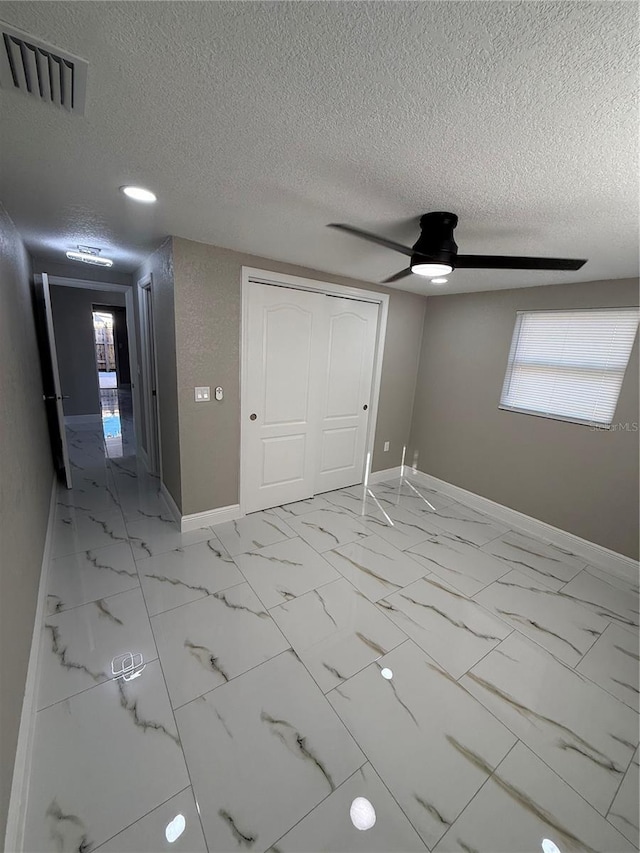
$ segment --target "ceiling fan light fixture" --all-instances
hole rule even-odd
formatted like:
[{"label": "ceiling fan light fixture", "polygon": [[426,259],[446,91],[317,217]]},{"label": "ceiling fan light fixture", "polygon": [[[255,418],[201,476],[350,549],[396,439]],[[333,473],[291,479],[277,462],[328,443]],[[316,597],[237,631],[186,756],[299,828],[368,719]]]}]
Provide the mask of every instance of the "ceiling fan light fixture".
[{"label": "ceiling fan light fixture", "polygon": [[445,276],[453,271],[453,267],[450,265],[441,263],[421,262],[411,263],[411,272],[415,274],[431,278]]}]

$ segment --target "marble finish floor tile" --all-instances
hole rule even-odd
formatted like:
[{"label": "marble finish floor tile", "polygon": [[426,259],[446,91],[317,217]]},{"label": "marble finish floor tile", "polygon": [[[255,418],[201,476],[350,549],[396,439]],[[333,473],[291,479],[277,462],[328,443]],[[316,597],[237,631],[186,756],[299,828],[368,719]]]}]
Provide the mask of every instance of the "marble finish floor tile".
[{"label": "marble finish floor tile", "polygon": [[233,560],[228,554],[217,538],[212,535],[208,540],[157,555],[153,557],[138,560],[137,567],[146,603],[150,616],[190,602],[243,582],[244,579]]},{"label": "marble finish floor tile", "polygon": [[283,541],[296,535],[285,521],[272,511],[267,510],[248,515],[243,518],[214,526],[213,531],[231,556],[262,548]]},{"label": "marble finish floor tile", "polygon": [[111,680],[39,712],[37,717],[24,844],[25,851],[86,851],[98,846],[189,785],[189,779],[171,709],[158,662],[153,660],[135,681]]},{"label": "marble finish floor tile", "polygon": [[602,814],[606,814],[626,771],[638,743],[638,714],[590,681],[556,661],[549,653],[514,632],[460,680],[461,684],[503,722],[548,765]]},{"label": "marble finish floor tile", "polygon": [[346,512],[355,518],[366,515],[377,510],[378,506],[373,497],[366,491],[364,491],[362,485],[327,493],[323,496],[330,508]]},{"label": "marble finish floor tile", "polygon": [[508,527],[498,522],[486,515],[460,503],[455,502],[433,513],[421,506],[414,506],[410,512],[420,518],[432,517],[432,523],[437,526],[440,530],[456,536],[468,543],[480,546],[491,541],[504,534],[508,531]]},{"label": "marble finish floor tile", "polygon": [[608,579],[586,570],[581,572],[562,588],[562,594],[572,598],[601,617],[616,623],[628,629],[637,637],[640,623],[639,606],[639,595],[631,589],[620,584],[617,578]]},{"label": "marble finish floor tile", "polygon": [[638,712],[640,695],[639,686],[639,669],[640,663],[639,636],[615,624],[610,624],[575,669],[586,676]]},{"label": "marble finish floor tile", "polygon": [[511,567],[548,586],[557,591],[584,568],[586,561],[555,546],[515,531],[510,531],[504,535],[485,545],[483,550],[504,561]]},{"label": "marble finish floor tile", "polygon": [[295,538],[234,557],[236,563],[263,603],[266,608],[272,608],[307,592],[339,578],[338,572],[320,555],[309,545],[301,539]]},{"label": "marble finish floor tile", "polygon": [[84,551],[52,559],[50,563],[46,609],[49,614],[60,612],[70,608],[113,595],[139,586],[139,580],[130,545],[125,541],[117,544],[94,550]]},{"label": "marble finish floor tile", "polygon": [[318,551],[323,552],[363,538],[368,534],[362,525],[355,517],[347,511],[331,508],[333,509],[317,510],[289,521],[292,529],[302,538]]},{"label": "marble finish floor tile", "polygon": [[127,529],[135,560],[147,558],[196,543],[206,541],[211,538],[211,528],[207,527],[182,533],[175,522],[155,517],[136,522],[127,522]]},{"label": "marble finish floor tile", "polygon": [[640,764],[638,751],[637,750],[613,802],[608,814],[608,819],[634,846],[635,851],[640,848],[640,788],[639,784]]},{"label": "marble finish floor tile", "polygon": [[121,501],[121,507],[124,519],[127,524],[139,521],[156,518],[168,521],[174,521],[174,517],[165,500],[159,492],[146,492],[133,496],[129,493],[125,491],[125,496]]},{"label": "marble finish floor tile", "polygon": [[287,649],[289,644],[247,583],[236,586],[154,616],[151,621],[173,707],[176,708],[211,690]]},{"label": "marble finish floor tile", "polygon": [[457,679],[511,633],[511,628],[479,605],[448,586],[433,574],[416,582],[378,602],[378,607],[434,660],[451,675]]},{"label": "marble finish floor tile", "polygon": [[[447,674],[436,665],[410,640],[403,644],[332,691],[327,696],[385,784],[428,847],[433,847],[484,783],[490,774],[516,742],[515,736]],[[381,676],[381,668],[390,668],[393,677],[388,680]],[[475,763],[468,761],[468,753],[478,757]]]},{"label": "marble finish floor tile", "polygon": [[345,577],[371,601],[375,601],[410,584],[428,572],[408,556],[385,540],[375,534],[324,553],[323,556]]},{"label": "marble finish floor tile", "polygon": [[[427,849],[393,798],[368,762],[342,784],[270,849],[282,853],[316,853],[321,850],[333,853],[392,853],[426,853]],[[370,829],[356,828],[350,816],[350,810],[356,798],[365,798],[374,807],[375,823]]]},{"label": "marble finish floor tile", "polygon": [[285,636],[322,690],[326,692],[406,640],[405,634],[394,625],[366,598],[345,579],[342,578],[270,610],[271,614]]},{"label": "marble finish floor tile", "polygon": [[438,511],[456,503],[455,499],[421,485],[417,485],[409,480],[405,479],[400,481],[382,483],[372,486],[372,490],[380,502],[385,506],[397,505],[418,513]]},{"label": "marble finish floor tile", "polygon": [[432,537],[408,549],[406,553],[428,572],[434,573],[466,595],[472,596],[486,586],[511,571],[509,566],[481,550],[479,546],[464,541],[452,534],[443,533]]},{"label": "marble finish floor tile", "polygon": [[311,498],[274,508],[273,512],[286,521],[289,518],[307,514],[320,509],[328,509],[332,507],[325,495],[318,495]]},{"label": "marble finish floor tile", "polygon": [[622,590],[626,592],[630,592],[637,596],[640,592],[640,588],[638,574],[639,568],[637,565],[634,578],[618,575],[594,565],[589,564],[585,567],[585,571],[610,585]]},{"label": "marble finish floor tile", "polygon": [[63,556],[83,551],[98,549],[121,542],[126,542],[128,537],[124,522],[120,511],[116,514],[109,513],[105,516],[98,513],[88,512],[70,507],[57,506],[54,528],[52,553],[54,557]]},{"label": "marble finish floor tile", "polygon": [[550,652],[569,666],[575,666],[607,627],[607,621],[598,616],[578,602],[558,592],[518,571],[513,570],[474,596],[476,600]]},{"label": "marble finish floor tile", "polygon": [[120,509],[120,504],[115,485],[111,477],[107,475],[105,485],[98,484],[94,485],[87,483],[82,487],[67,489],[63,487],[59,488],[57,498],[57,506],[61,508],[59,512],[64,512],[65,508],[69,507],[92,514],[96,514],[101,517],[107,517],[111,514],[119,515]]},{"label": "marble finish floor tile", "polygon": [[406,550],[444,531],[437,524],[437,517],[435,513],[418,515],[402,507],[387,507],[384,512],[375,510],[360,520],[370,534],[376,534],[400,550]]},{"label": "marble finish floor tile", "polygon": [[[519,742],[499,766],[474,799],[455,822],[435,849],[439,853],[451,851],[486,853],[541,853],[543,838],[552,842],[558,851],[570,851],[618,853],[633,850],[632,846],[596,811],[591,807],[526,747]],[[472,763],[475,759],[474,754],[466,758]]]},{"label": "marble finish floor tile", "polygon": [[[162,853],[170,851],[174,853],[208,853],[199,817],[191,788],[187,788],[140,819],[98,848],[101,853]],[[175,834],[184,824],[184,828],[178,837],[174,839]]]},{"label": "marble finish floor tile", "polygon": [[112,660],[118,656],[131,652],[140,653],[144,661],[156,659],[157,653],[141,590],[136,588],[47,617],[43,626],[38,703],[40,709],[113,678]]},{"label": "marble finish floor tile", "polygon": [[209,849],[227,851],[246,848],[257,853],[265,851],[364,764],[366,759],[317,686],[291,650],[177,710],[176,715]]}]

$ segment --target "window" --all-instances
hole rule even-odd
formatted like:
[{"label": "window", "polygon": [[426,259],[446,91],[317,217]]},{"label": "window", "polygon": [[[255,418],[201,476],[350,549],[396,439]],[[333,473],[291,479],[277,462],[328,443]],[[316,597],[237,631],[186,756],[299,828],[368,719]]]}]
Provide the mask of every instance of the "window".
[{"label": "window", "polygon": [[579,423],[609,427],[612,422],[621,386],[638,326],[639,312],[636,308],[517,312],[516,321],[499,408]]}]

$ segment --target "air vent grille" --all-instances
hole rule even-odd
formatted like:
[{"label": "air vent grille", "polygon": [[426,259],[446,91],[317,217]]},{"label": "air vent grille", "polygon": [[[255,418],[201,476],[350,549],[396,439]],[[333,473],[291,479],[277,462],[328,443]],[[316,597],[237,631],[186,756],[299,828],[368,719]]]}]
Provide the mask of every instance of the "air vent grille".
[{"label": "air vent grille", "polygon": [[85,107],[86,79],[88,66],[87,62],[43,43],[26,34],[5,25],[0,25],[2,40],[0,47],[0,84],[3,88],[17,90],[75,114],[83,115]]}]

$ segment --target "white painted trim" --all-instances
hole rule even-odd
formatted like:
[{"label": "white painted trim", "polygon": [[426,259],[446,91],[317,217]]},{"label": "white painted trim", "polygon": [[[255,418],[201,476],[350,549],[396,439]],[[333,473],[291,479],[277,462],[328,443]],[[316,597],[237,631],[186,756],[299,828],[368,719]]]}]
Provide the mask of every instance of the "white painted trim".
[{"label": "white painted trim", "polygon": [[32,758],[37,704],[37,679],[39,668],[42,635],[41,630],[45,614],[45,606],[47,594],[49,566],[52,548],[57,492],[57,476],[53,476],[48,519],[41,566],[36,608],[18,737],[7,819],[4,850],[9,851],[18,851],[23,849],[28,790]]},{"label": "white painted trim", "polygon": [[368,481],[370,485],[400,478],[402,470],[402,466],[386,469],[370,473]]},{"label": "white painted trim", "polygon": [[72,427],[75,426],[93,424],[102,424],[101,414],[85,414],[83,415],[72,415],[74,416],[65,415],[64,419],[65,425]]},{"label": "white painted trim", "polygon": [[488,515],[516,530],[532,535],[584,559],[587,563],[597,566],[614,575],[636,584],[638,583],[639,563],[631,558],[589,541],[537,519],[415,469],[405,467],[405,476],[431,489],[438,491]]},{"label": "white painted trim", "polygon": [[108,291],[125,293],[133,288],[129,285],[124,285],[107,282],[100,282],[52,275],[48,275],[49,283],[59,286],[65,286],[83,289]]},{"label": "white painted trim", "polygon": [[239,504],[235,504],[198,513],[182,516],[181,521],[181,532],[187,532],[199,529],[204,527],[211,526],[238,519],[243,517]]},{"label": "white painted trim", "polygon": [[[180,525],[182,522],[182,515],[173,497],[162,480],[160,483],[160,492],[168,507],[175,521]],[[181,526],[181,530],[184,531],[184,528]]]},{"label": "white painted trim", "polygon": [[[389,305],[389,295],[381,292],[352,287],[331,282],[316,280],[255,268],[243,266],[241,272],[241,328],[240,353],[241,428],[239,494],[240,517],[245,516],[244,507],[245,477],[243,448],[245,443],[246,425],[249,409],[245,399],[248,339],[246,332],[248,309],[248,287],[253,282],[336,295],[377,304],[379,308],[372,386],[372,393],[364,456],[365,464],[369,453],[372,459],[377,423],[384,351]],[[365,474],[363,465],[363,479]]]}]

